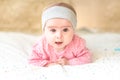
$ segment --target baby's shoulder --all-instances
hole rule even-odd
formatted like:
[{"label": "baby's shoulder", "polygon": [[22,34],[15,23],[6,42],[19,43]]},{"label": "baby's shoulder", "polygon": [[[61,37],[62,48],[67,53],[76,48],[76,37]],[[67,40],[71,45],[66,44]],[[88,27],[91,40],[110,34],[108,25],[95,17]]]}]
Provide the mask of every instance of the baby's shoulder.
[{"label": "baby's shoulder", "polygon": [[75,34],[73,40],[74,43],[84,43],[85,41],[85,39],[84,39],[78,35]]},{"label": "baby's shoulder", "polygon": [[35,43],[36,46],[44,46],[42,45],[46,44],[46,40],[44,36],[40,36]]}]

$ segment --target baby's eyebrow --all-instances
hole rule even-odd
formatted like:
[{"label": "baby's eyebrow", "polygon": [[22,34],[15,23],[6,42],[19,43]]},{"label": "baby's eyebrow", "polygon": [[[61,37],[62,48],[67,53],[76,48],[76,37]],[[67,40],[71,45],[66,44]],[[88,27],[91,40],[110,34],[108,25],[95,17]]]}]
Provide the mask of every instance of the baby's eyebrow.
[{"label": "baby's eyebrow", "polygon": [[57,26],[48,26],[48,28],[55,28]]}]

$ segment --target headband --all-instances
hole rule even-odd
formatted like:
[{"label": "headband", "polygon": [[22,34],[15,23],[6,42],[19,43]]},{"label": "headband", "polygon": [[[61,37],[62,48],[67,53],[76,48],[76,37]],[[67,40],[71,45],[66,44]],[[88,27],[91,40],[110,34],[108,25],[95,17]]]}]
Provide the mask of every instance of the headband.
[{"label": "headband", "polygon": [[70,9],[65,7],[59,6],[55,6],[50,8],[49,8],[43,12],[42,17],[42,31],[44,28],[46,23],[49,19],[58,18],[62,18],[67,20],[70,21],[73,27],[74,28],[75,28],[77,23],[77,19],[75,13]]}]

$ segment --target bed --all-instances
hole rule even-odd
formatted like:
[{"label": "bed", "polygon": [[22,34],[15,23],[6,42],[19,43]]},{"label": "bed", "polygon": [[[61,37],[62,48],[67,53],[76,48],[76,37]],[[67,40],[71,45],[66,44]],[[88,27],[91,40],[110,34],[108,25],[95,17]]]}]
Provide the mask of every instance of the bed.
[{"label": "bed", "polygon": [[119,77],[120,71],[120,34],[114,33],[100,33],[82,34],[78,34],[86,40],[86,44],[87,46],[90,50],[92,52],[93,62],[88,64],[73,66],[64,66],[58,65],[47,67],[39,67],[28,64],[28,58],[31,52],[31,50],[32,46],[39,37],[40,36],[28,34],[23,33],[11,32],[0,32],[0,80],[120,80],[120,75]]}]

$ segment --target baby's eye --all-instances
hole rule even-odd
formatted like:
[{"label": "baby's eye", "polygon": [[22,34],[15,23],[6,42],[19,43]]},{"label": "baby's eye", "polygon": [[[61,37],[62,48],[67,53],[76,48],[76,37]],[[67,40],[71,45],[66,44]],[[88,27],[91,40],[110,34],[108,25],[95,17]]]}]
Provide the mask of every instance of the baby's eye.
[{"label": "baby's eye", "polygon": [[56,30],[54,29],[49,30],[52,32],[56,32]]},{"label": "baby's eye", "polygon": [[67,32],[68,30],[68,28],[63,29],[64,32]]}]

